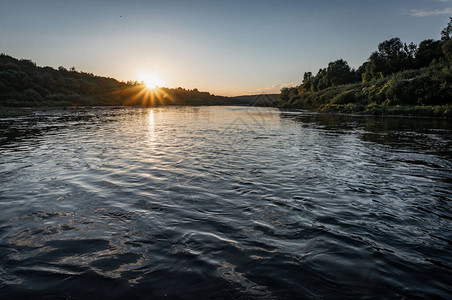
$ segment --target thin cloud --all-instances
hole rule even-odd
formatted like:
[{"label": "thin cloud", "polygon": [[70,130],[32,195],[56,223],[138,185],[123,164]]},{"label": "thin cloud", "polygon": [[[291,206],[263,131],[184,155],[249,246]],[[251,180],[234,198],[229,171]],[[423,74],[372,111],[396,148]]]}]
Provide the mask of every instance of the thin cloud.
[{"label": "thin cloud", "polygon": [[[426,10],[420,10],[414,9],[410,11],[411,16],[420,17],[435,16],[439,15],[452,14],[452,8],[443,8],[445,9]],[[443,2],[449,2],[451,1],[444,0],[440,0]]]}]

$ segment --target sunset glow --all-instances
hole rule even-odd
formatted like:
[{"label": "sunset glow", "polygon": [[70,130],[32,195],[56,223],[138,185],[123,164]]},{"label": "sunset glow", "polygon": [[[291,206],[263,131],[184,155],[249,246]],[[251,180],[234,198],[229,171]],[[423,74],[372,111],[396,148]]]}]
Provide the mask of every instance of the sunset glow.
[{"label": "sunset glow", "polygon": [[153,74],[147,73],[143,74],[141,74],[140,77],[141,81],[146,85],[147,89],[154,89],[163,86],[164,84],[161,79],[157,76]]}]

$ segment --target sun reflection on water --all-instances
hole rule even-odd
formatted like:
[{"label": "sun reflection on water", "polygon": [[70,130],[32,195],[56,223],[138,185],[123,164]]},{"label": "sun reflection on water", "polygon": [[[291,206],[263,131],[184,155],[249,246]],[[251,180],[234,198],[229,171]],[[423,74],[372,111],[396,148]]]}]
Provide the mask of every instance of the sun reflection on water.
[{"label": "sun reflection on water", "polygon": [[148,139],[152,142],[155,142],[156,138],[155,135],[155,126],[154,111],[155,110],[151,109],[149,115],[149,122],[148,126],[149,136],[150,138]]}]

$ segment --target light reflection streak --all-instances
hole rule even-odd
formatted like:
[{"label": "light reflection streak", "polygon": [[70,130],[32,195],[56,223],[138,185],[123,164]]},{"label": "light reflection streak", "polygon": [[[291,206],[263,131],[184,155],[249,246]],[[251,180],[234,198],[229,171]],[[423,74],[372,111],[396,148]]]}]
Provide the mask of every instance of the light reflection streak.
[{"label": "light reflection streak", "polygon": [[151,109],[149,115],[149,123],[148,128],[149,136],[150,138],[148,139],[152,142],[155,142],[156,138],[155,135],[155,126],[154,111],[155,110]]}]

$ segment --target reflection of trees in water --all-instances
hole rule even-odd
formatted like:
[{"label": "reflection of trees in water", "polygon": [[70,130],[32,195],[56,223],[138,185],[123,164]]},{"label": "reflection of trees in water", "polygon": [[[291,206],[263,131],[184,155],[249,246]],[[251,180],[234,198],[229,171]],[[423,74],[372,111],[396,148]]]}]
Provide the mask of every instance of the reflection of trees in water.
[{"label": "reflection of trees in water", "polygon": [[355,134],[363,141],[376,143],[398,148],[406,148],[412,150],[434,152],[439,155],[447,155],[452,156],[452,123],[446,119],[423,118],[395,117],[362,116],[340,115],[309,113],[294,114],[286,113],[282,113],[280,117],[294,120],[307,126],[315,126],[316,129],[328,131]]},{"label": "reflection of trees in water", "polygon": [[100,122],[104,123],[115,120],[111,118],[106,118],[109,116],[105,112],[99,113],[102,110],[90,108],[92,109],[75,109],[74,111],[56,110],[52,110],[47,112],[43,111],[37,111],[35,115],[25,117],[17,119],[6,119],[0,120],[0,146],[6,145],[23,140],[34,138],[48,134],[50,134],[76,126],[88,123],[96,123]]}]

